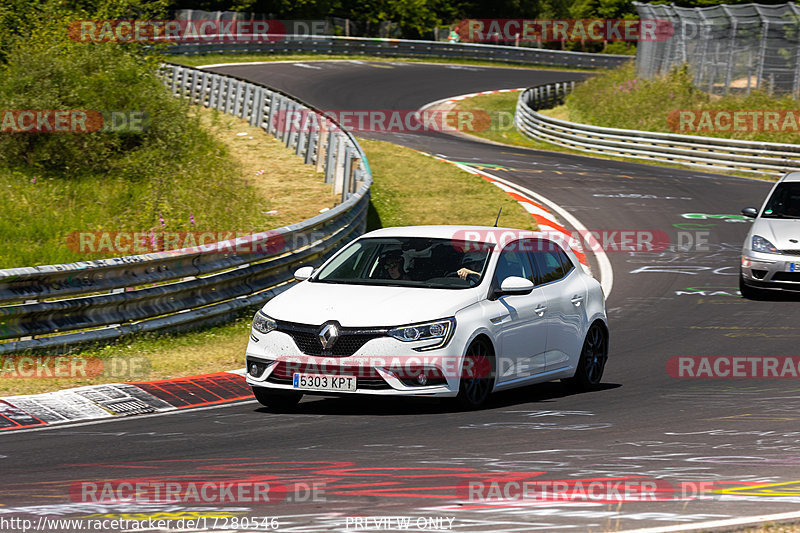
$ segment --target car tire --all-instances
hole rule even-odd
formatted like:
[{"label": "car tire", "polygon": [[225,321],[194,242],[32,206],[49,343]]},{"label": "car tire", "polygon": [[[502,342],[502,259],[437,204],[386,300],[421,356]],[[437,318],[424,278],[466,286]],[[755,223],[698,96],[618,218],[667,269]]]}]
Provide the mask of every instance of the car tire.
[{"label": "car tire", "polygon": [[757,288],[749,286],[745,283],[743,275],[740,272],[739,283],[739,290],[742,297],[746,299],[753,300],[760,300],[763,296],[763,292]]},{"label": "car tire", "polygon": [[257,401],[264,406],[276,410],[289,410],[295,407],[299,402],[303,395],[302,393],[287,391],[288,392],[271,390],[261,387],[252,387],[253,393]]},{"label": "car tire", "polygon": [[608,336],[604,328],[598,323],[594,323],[589,329],[585,338],[574,377],[563,380],[572,389],[579,392],[583,392],[597,389],[601,382],[604,369],[608,356]]},{"label": "car tire", "polygon": [[477,339],[470,344],[464,357],[459,385],[459,391],[455,401],[462,410],[472,410],[477,409],[484,405],[494,386],[493,353],[487,341],[481,339]]}]

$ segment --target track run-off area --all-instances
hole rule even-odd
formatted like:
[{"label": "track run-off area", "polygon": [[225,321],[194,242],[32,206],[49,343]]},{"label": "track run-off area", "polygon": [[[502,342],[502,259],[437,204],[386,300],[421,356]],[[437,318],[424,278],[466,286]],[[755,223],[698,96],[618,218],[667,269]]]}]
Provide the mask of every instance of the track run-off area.
[{"label": "track run-off area", "polygon": [[[0,518],[14,516],[108,520],[157,517],[174,529],[180,517],[198,520],[185,530],[292,531],[625,531],[649,528],[704,527],[800,510],[800,382],[796,379],[709,378],[702,370],[702,357],[776,357],[799,356],[798,298],[748,301],[738,296],[738,264],[749,222],[739,215],[742,207],[760,205],[772,184],[764,181],[491,144],[438,132],[373,132],[359,134],[413,148],[498,178],[519,194],[535,193],[553,204],[547,206],[570,231],[576,222],[601,235],[624,231],[663,236],[669,242],[654,251],[605,251],[614,279],[607,303],[612,341],[602,389],[573,395],[557,382],[496,394],[484,410],[459,413],[434,400],[306,397],[293,413],[270,413],[252,400],[127,419],[0,433],[0,463],[3,473]],[[280,89],[322,110],[413,110],[456,95],[583,78],[582,73],[477,66],[365,61],[309,61],[219,66],[212,69]],[[227,500],[169,503],[124,501],[95,503],[80,489],[88,483],[137,479],[179,480],[186,483],[263,481],[282,494],[278,501]],[[677,360],[694,356],[693,376],[677,374]],[[605,269],[590,251],[586,255],[598,278]],[[407,177],[425,188],[425,175]]]}]

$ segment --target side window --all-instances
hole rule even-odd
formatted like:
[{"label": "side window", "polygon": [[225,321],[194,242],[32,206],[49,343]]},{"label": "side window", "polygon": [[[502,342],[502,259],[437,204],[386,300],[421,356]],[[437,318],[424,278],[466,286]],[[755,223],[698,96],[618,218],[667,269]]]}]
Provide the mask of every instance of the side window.
[{"label": "side window", "polygon": [[550,241],[546,241],[542,240],[537,242],[531,251],[531,255],[537,268],[538,274],[538,278],[537,285],[553,282],[562,279],[573,267],[572,263],[563,251],[558,245]]},{"label": "side window", "polygon": [[574,265],[565,251],[558,247],[559,256],[561,261],[562,267],[563,267],[564,277],[570,272],[571,272],[574,267]]},{"label": "side window", "polygon": [[520,247],[518,243],[512,243],[505,248],[501,253],[499,257],[495,273],[495,280],[497,287],[500,287],[503,281],[508,277],[515,276],[533,280],[533,273],[532,268],[524,248]]}]

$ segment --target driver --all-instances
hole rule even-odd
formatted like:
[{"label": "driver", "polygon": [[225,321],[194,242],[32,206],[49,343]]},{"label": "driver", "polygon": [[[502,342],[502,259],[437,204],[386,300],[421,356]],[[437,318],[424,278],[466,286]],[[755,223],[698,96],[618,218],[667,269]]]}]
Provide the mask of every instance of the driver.
[{"label": "driver", "polygon": [[462,261],[462,267],[457,272],[458,277],[463,280],[466,280],[469,275],[472,275],[480,277],[480,271],[482,270],[485,257],[485,255],[481,253],[473,253],[466,253]]}]

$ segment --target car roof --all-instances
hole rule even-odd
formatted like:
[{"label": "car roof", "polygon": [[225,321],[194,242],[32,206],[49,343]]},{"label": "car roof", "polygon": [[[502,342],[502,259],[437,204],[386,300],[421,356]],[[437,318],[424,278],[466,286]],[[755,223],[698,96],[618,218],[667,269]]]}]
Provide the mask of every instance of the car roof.
[{"label": "car roof", "polygon": [[787,174],[781,179],[781,181],[786,182],[800,182],[800,172],[791,172]]},{"label": "car roof", "polygon": [[362,237],[420,237],[424,238],[463,239],[478,242],[484,241],[486,236],[490,234],[495,238],[490,241],[496,242],[498,236],[506,232],[510,232],[525,238],[535,237],[548,238],[548,234],[532,230],[524,230],[516,228],[459,225],[426,225],[422,226],[407,226],[383,228],[367,233]]}]

